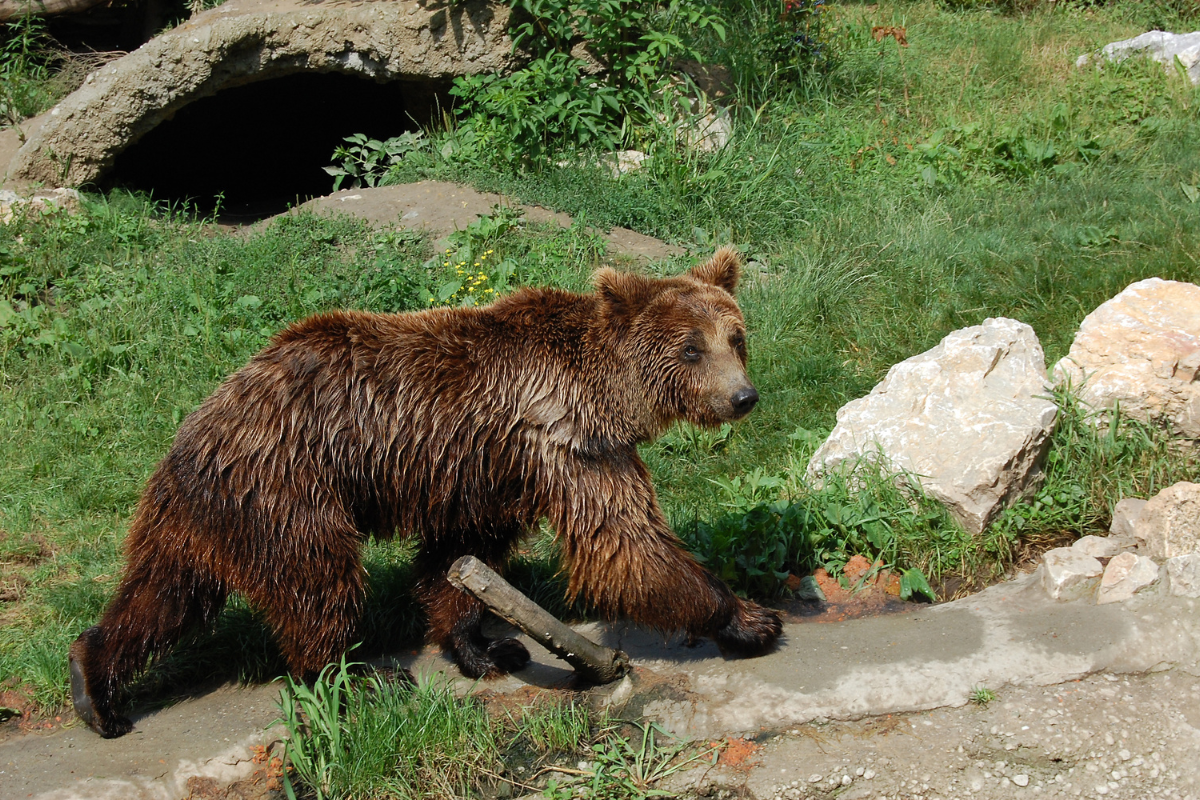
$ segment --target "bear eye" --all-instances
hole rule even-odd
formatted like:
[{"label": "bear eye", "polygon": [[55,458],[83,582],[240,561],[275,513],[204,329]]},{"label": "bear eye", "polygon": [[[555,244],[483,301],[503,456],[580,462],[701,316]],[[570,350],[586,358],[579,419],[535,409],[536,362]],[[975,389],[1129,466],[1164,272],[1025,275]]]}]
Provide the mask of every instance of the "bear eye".
[{"label": "bear eye", "polygon": [[731,335],[730,342],[731,346],[736,350],[742,350],[745,346],[745,337],[743,333],[739,332]]},{"label": "bear eye", "polygon": [[695,344],[689,344],[684,347],[682,354],[683,361],[694,362],[699,360],[701,353],[700,349]]}]

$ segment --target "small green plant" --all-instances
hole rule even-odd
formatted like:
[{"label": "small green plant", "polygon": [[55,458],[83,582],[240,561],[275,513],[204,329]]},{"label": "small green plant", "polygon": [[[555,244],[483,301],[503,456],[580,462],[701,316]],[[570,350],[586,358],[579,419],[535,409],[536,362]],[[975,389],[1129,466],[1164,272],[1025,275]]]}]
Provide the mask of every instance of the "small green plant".
[{"label": "small green plant", "polygon": [[423,303],[426,307],[441,306],[462,307],[477,306],[491,301],[508,290],[516,265],[514,261],[498,255],[494,246],[509,232],[518,227],[521,221],[522,212],[503,206],[494,206],[491,215],[482,215],[463,229],[456,231],[448,237],[451,246],[429,262],[445,279],[434,288],[422,290]]},{"label": "small green plant", "polygon": [[344,138],[347,143],[336,148],[332,157],[335,163],[323,169],[334,178],[333,191],[339,190],[344,182],[349,181],[349,188],[374,187],[387,175],[388,171],[414,153],[421,151],[425,144],[423,131],[407,132],[384,141],[368,138],[365,134],[356,133]]},{"label": "small green plant", "polygon": [[50,67],[53,60],[51,42],[44,19],[38,14],[26,13],[0,25],[0,126],[14,125],[23,119],[41,112],[52,94],[48,85],[51,75]]},{"label": "small green plant", "polygon": [[651,797],[671,796],[666,791],[655,788],[660,782],[684,768],[701,762],[715,765],[720,749],[715,746],[694,747],[688,740],[674,738],[654,722],[629,722],[616,724],[608,729],[603,739],[593,746],[593,759],[589,798],[596,800],[644,800]]},{"label": "small green plant", "polygon": [[727,478],[720,477],[709,480],[724,492],[726,498],[719,504],[734,512],[746,512],[756,507],[766,505],[778,498],[780,491],[785,484],[784,478],[769,474],[761,467],[756,467],[751,472]]},{"label": "small green plant", "polygon": [[983,685],[974,686],[969,695],[969,701],[976,705],[985,707],[998,698],[995,692]]},{"label": "small green plant", "polygon": [[727,446],[733,434],[733,426],[727,423],[717,428],[707,428],[691,425],[679,425],[673,428],[655,444],[664,453],[676,456],[688,456],[692,458],[702,458],[715,455]]}]

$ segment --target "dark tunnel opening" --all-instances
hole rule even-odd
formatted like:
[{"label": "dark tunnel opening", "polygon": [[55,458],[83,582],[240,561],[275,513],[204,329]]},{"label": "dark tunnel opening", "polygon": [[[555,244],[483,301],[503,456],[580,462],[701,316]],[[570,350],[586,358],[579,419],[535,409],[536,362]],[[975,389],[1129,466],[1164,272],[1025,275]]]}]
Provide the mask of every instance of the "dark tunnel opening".
[{"label": "dark tunnel opening", "polygon": [[333,179],[322,169],[332,163],[332,154],[348,135],[359,133],[383,140],[428,124],[439,105],[446,107],[448,85],[439,82],[401,81],[381,83],[338,73],[300,73],[227,89],[189,104],[119,154],[104,183],[108,188],[124,188],[149,194],[156,200],[187,204],[199,214],[210,215],[217,211],[222,222],[249,222],[279,213],[300,202],[332,192]]}]

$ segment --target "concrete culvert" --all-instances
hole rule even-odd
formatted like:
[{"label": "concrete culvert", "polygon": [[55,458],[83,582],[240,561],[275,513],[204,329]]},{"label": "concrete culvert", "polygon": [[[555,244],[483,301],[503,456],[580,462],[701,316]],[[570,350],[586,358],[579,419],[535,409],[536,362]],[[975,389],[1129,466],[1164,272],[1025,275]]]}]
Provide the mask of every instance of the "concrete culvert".
[{"label": "concrete culvert", "polygon": [[[507,35],[509,7],[478,0],[457,3],[404,0],[317,2],[302,0],[231,0],[199,15],[89,75],[82,86],[54,107],[13,158],[6,179],[57,186],[126,185],[178,200],[224,192],[229,203],[239,194],[244,205],[328,191],[331,182],[321,171],[341,137],[356,132],[396,135],[422,121],[455,75],[509,71],[517,62]],[[253,183],[264,191],[256,194],[247,190]]]},{"label": "concrete culvert", "polygon": [[333,179],[321,168],[331,163],[332,152],[350,132],[381,139],[426,125],[439,105],[445,108],[447,83],[400,81],[379,83],[344,74],[301,73],[224,90],[190,104],[118,154],[100,184],[106,188],[119,187],[150,193],[157,200],[188,203],[205,215],[214,211],[216,196],[221,196],[221,217],[226,220],[255,219],[280,213],[293,204],[331,192]]}]

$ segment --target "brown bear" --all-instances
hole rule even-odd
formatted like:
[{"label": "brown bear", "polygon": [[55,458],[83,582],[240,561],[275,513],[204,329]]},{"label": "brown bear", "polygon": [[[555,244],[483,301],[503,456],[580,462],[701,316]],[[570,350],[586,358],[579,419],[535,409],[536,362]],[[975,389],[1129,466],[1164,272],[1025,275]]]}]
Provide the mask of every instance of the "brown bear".
[{"label": "brown bear", "polygon": [[354,642],[365,590],[360,548],[367,534],[413,536],[419,541],[417,595],[428,613],[430,633],[469,677],[496,676],[524,667],[530,655],[516,639],[489,640],[480,632],[484,606],[447,582],[451,562],[468,553],[499,570],[522,535],[546,518],[559,538],[571,596],[583,593],[604,616],[714,639],[726,656],[755,656],[771,650],[782,630],[776,613],[739,598],[684,550],[665,519],[637,445],[652,440],[678,419],[709,427],[746,416],[759,397],[747,377],[744,321],[733,295],[741,268],[736,251],[726,248],[683,275],[658,279],[601,269],[592,294],[523,288],[486,306],[392,314],[333,311],[289,326],[190,415],[146,486],[126,541],[127,565],[120,586],[98,625],[86,630],[69,648],[73,706],[88,725],[105,737],[121,736],[133,726],[115,707],[120,689],[187,630],[213,622],[229,592],[238,592],[266,615],[293,675],[310,680]]}]

